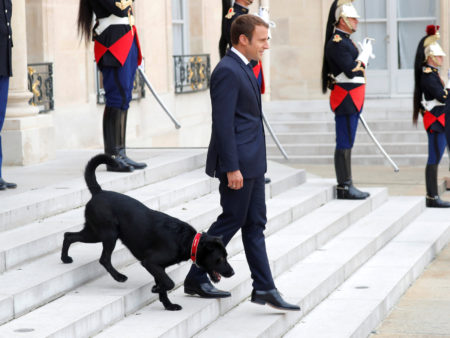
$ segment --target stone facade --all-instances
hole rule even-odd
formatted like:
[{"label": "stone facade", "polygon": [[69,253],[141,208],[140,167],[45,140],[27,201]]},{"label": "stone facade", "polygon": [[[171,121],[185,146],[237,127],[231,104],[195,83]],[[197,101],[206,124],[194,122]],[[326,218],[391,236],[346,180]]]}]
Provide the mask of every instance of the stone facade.
[{"label": "stone facade", "polygon": [[[86,45],[77,34],[76,25],[79,0],[14,0],[13,22],[15,47],[14,76],[12,81],[4,133],[5,164],[30,164],[52,158],[55,148],[61,149],[102,147],[102,130],[101,125],[103,106],[96,103],[95,68],[92,42]],[[210,106],[208,91],[178,95],[174,94],[172,0],[143,1],[137,0],[135,4],[136,21],[146,63],[146,72],[157,92],[183,126],[180,130],[175,130],[171,122],[148,91],[146,98],[131,104],[128,126],[127,146],[143,147],[160,146],[178,147],[207,146],[210,134]],[[266,100],[326,99],[320,89],[320,77],[324,31],[331,0],[308,1],[304,0],[260,0],[254,2],[250,10],[255,13],[261,4],[270,7],[272,19],[278,26],[272,33],[271,51],[264,58],[267,87]],[[221,0],[186,0],[190,54],[206,53],[211,55],[211,71],[219,60],[217,44],[220,34]],[[54,90],[55,110],[50,113],[37,115],[34,108],[25,107],[30,95],[26,91],[26,63],[52,62],[54,66]],[[442,36],[449,36],[449,6],[447,1],[440,0]],[[448,38],[441,40],[444,49],[450,56]],[[24,151],[25,143],[29,145]]]}]

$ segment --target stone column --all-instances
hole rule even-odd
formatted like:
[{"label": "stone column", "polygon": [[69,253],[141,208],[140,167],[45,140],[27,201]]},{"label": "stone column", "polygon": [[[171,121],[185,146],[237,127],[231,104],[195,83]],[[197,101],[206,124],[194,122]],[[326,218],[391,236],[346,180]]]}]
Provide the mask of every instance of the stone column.
[{"label": "stone column", "polygon": [[38,163],[53,157],[54,153],[53,130],[53,124],[51,115],[38,115],[38,108],[29,105],[28,102],[33,95],[28,91],[27,78],[27,56],[26,21],[25,0],[14,0],[13,5],[12,26],[14,47],[12,53],[12,60],[13,76],[10,81],[5,123],[2,132],[4,163],[6,165],[24,165]]}]

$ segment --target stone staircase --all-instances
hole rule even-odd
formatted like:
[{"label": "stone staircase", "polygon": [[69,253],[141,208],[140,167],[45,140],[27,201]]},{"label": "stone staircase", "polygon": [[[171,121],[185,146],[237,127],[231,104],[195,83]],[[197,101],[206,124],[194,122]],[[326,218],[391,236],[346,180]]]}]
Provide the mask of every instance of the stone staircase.
[{"label": "stone staircase", "polygon": [[[167,271],[177,286],[169,295],[170,300],[183,306],[181,312],[166,311],[151,290],[154,280],[119,242],[113,255],[113,265],[129,277],[126,283],[116,283],[98,262],[102,245],[75,243],[69,251],[75,263],[67,265],[60,263],[60,252],[63,233],[82,228],[84,205],[91,197],[81,176],[44,188],[4,197],[0,213],[0,337],[212,337],[316,337],[365,337],[374,329],[409,286],[450,239],[450,219],[447,211],[425,210],[423,197],[389,197],[386,188],[370,188],[371,197],[363,201],[343,201],[334,199],[334,180],[320,179],[307,179],[305,172],[270,161],[268,174],[273,181],[266,188],[268,219],[266,233],[268,254],[277,286],[286,299],[302,306],[302,312],[285,313],[249,302],[251,280],[239,232],[228,246],[229,259],[236,273],[232,278],[222,280],[218,287],[231,291],[232,297],[219,300],[185,296],[181,285],[191,263],[187,262],[170,267]],[[106,173],[102,167],[97,170],[97,178],[103,188],[123,192],[154,208],[189,222],[199,231],[207,229],[220,212],[217,182],[204,175],[205,153],[202,149],[165,154],[150,162],[145,170],[127,174]]]},{"label": "stone staircase", "polygon": [[[294,162],[308,164],[332,164],[335,146],[335,129],[334,116],[331,112],[327,101],[280,101],[266,103],[264,109],[268,119],[290,158]],[[426,134],[420,121],[417,127],[412,125],[412,99],[380,99],[372,100],[366,100],[363,115],[378,140],[399,166],[406,166],[425,165],[428,151]],[[360,122],[358,129],[356,140],[352,155],[352,163],[362,165],[379,165],[388,163],[383,157],[363,127]],[[284,160],[280,152],[279,152],[270,136],[267,136],[268,158],[275,160]],[[448,155],[443,158],[443,163],[448,163]]]}]

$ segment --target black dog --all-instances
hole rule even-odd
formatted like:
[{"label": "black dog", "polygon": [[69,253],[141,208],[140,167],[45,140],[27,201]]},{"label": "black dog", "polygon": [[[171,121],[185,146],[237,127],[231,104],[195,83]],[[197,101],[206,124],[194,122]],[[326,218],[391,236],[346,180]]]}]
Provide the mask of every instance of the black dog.
[{"label": "black dog", "polygon": [[167,310],[180,310],[181,306],[171,303],[166,293],[176,285],[165,272],[166,267],[192,258],[195,263],[206,271],[214,282],[218,282],[221,276],[230,277],[235,273],[227,261],[227,253],[220,238],[198,233],[192,226],[180,220],[160,212],[149,209],[142,203],[128,196],[114,192],[102,190],[95,177],[95,169],[102,164],[114,166],[116,162],[106,155],[97,155],[89,161],[86,167],[84,176],[92,197],[85,207],[85,227],[78,233],[65,232],[61,258],[64,263],[72,263],[72,259],[68,254],[69,247],[73,242],[93,243],[102,242],[103,246],[100,262],[116,281],[125,282],[128,278],[116,270],[111,263],[111,258],[117,239],[120,239],[123,243],[155,279],[155,285],[151,291],[159,294],[159,298]]}]

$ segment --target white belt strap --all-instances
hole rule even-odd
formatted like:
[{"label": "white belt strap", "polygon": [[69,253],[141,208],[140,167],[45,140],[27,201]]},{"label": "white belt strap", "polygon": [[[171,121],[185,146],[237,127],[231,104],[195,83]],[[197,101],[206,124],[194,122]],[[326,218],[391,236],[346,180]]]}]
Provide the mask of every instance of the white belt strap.
[{"label": "white belt strap", "polygon": [[111,25],[129,25],[130,22],[128,17],[119,17],[113,14],[112,13],[109,17],[103,18],[98,19],[98,25],[95,29],[95,34],[100,35]]},{"label": "white belt strap", "polygon": [[421,102],[424,107],[427,111],[431,111],[434,108],[438,106],[445,106],[445,104],[440,102],[437,100],[436,99],[428,101],[426,100],[424,94]]},{"label": "white belt strap", "polygon": [[365,84],[366,82],[364,77],[359,77],[349,78],[344,74],[346,73],[341,73],[335,77],[336,83],[350,83]]}]

